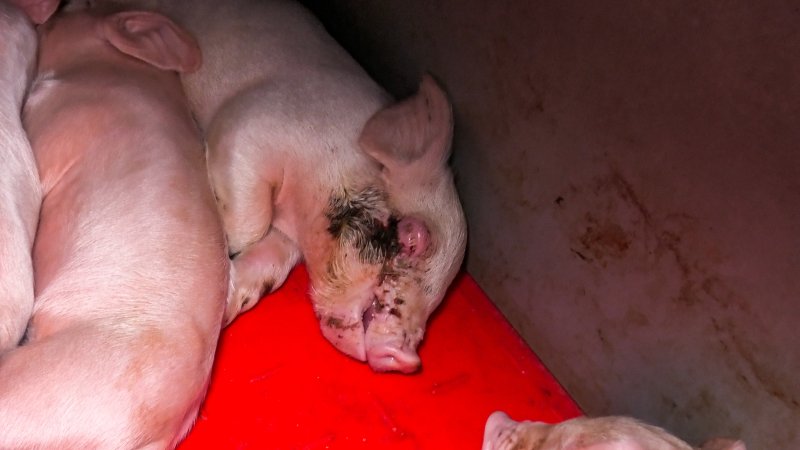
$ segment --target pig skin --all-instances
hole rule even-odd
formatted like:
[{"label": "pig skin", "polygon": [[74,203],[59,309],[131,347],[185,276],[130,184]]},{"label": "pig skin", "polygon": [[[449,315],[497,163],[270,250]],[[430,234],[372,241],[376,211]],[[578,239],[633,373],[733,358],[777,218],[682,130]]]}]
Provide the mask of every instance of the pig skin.
[{"label": "pig skin", "polygon": [[[491,414],[487,421],[484,434],[483,450],[693,450],[691,446],[660,428],[646,424],[628,417],[616,416],[591,418],[581,417],[553,425],[540,422],[525,421],[517,422],[509,418],[505,413],[499,411]],[[743,442],[717,438],[702,445],[701,450],[747,450]]]},{"label": "pig skin", "polygon": [[10,1],[0,1],[0,61],[0,136],[0,354],[16,346],[22,338],[32,311],[34,300],[34,285],[31,252],[37,225],[41,200],[41,191],[34,157],[20,118],[23,101],[34,73],[37,47],[37,38],[31,20],[42,21],[55,9],[57,2],[53,0],[47,1],[14,0]]},{"label": "pig skin", "polygon": [[35,276],[35,303],[26,343],[0,356],[0,448],[115,449],[174,447],[192,425],[207,387],[228,288],[229,265],[222,230],[205,169],[202,141],[175,71],[195,70],[201,59],[195,40],[164,17],[149,12],[100,16],[65,12],[40,27],[39,72],[23,111],[23,122],[28,132],[41,177],[43,202],[33,253]]},{"label": "pig skin", "polygon": [[423,337],[427,319],[442,300],[463,259],[466,239],[466,223],[447,162],[452,136],[452,113],[448,99],[432,77],[424,76],[418,93],[396,104],[332,38],[308,11],[294,2],[278,0],[82,1],[95,8],[151,8],[166,13],[197,36],[206,61],[199,72],[182,77],[195,113],[207,136],[209,172],[233,259],[233,286],[226,313],[226,322],[252,307],[263,295],[278,289],[295,263],[305,259],[311,281],[311,295],[323,335],[344,353],[368,363],[376,370],[414,371],[420,366],[416,350]]}]

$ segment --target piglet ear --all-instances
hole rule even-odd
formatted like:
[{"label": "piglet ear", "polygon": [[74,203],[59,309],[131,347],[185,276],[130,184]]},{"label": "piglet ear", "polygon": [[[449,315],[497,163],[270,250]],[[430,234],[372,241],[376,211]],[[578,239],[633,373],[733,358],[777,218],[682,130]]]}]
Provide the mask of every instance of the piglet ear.
[{"label": "piglet ear", "polygon": [[144,11],[127,11],[108,16],[103,23],[103,30],[106,40],[121,52],[146,62],[160,69],[185,73],[191,73],[200,67],[202,60],[200,49],[196,41],[189,33],[161,14]]},{"label": "piglet ear", "polygon": [[417,177],[440,170],[445,164],[450,151],[453,129],[452,109],[445,93],[431,76],[426,74],[423,77],[418,94],[379,111],[369,119],[361,133],[359,144],[364,151],[384,166],[386,173],[390,178],[399,174],[411,172]]},{"label": "piglet ear", "polygon": [[11,3],[16,5],[26,13],[33,23],[38,24],[44,23],[56,10],[59,4],[59,0],[11,0]]}]

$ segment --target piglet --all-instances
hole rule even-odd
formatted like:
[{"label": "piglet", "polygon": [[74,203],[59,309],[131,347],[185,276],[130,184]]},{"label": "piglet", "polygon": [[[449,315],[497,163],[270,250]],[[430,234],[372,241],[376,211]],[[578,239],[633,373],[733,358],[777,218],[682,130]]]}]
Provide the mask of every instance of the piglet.
[{"label": "piglet", "polygon": [[[693,450],[690,445],[660,428],[646,424],[631,418],[618,416],[591,418],[582,417],[573,419],[555,425],[529,421],[517,422],[511,419],[505,413],[497,411],[487,419],[482,450]],[[702,450],[747,450],[743,442],[724,439],[714,439],[701,447]]]},{"label": "piglet", "polygon": [[197,36],[206,62],[199,72],[183,77],[186,90],[208,141],[209,174],[214,188],[233,260],[233,290],[227,302],[226,323],[254,306],[261,297],[280,287],[292,267],[304,259],[310,275],[311,296],[322,333],[339,350],[379,371],[415,372],[421,364],[416,350],[423,338],[428,318],[440,303],[462,263],[466,239],[466,222],[448,164],[453,126],[451,105],[444,91],[431,76],[424,76],[416,93],[401,101],[394,101],[326,32],[320,23],[297,2],[281,0],[121,0],[125,3],[146,4],[175,18]]},{"label": "piglet", "polygon": [[176,72],[195,71],[201,62],[199,49],[191,36],[165,17],[150,12],[128,12],[105,15],[66,12],[40,27],[39,71],[23,114],[38,166],[44,198],[33,254],[36,298],[26,344],[0,356],[0,448],[136,448],[157,449],[174,447],[192,424],[207,387],[227,292],[229,267],[222,230],[206,175],[202,140],[193,121]]},{"label": "piglet", "polygon": [[9,349],[15,347],[22,338],[33,308],[34,294],[31,252],[37,224],[41,199],[38,175],[32,151],[21,122],[22,103],[34,74],[37,48],[37,38],[31,22],[38,23],[45,21],[58,5],[58,0],[0,0],[0,350],[0,354]]}]

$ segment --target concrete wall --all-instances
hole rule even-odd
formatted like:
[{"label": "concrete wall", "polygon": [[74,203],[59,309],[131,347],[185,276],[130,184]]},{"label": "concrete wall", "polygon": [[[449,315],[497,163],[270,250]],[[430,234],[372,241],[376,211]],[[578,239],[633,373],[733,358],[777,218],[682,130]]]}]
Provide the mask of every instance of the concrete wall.
[{"label": "concrete wall", "polygon": [[690,0],[626,2],[429,0],[383,1],[319,0],[311,3],[332,31],[382,84],[400,96],[412,92],[422,70],[432,71],[448,89],[456,111],[455,168],[471,231],[467,268],[588,414],[629,414],[663,426],[694,443],[712,435],[742,436],[751,449],[800,449],[800,4],[788,1],[697,2]]}]

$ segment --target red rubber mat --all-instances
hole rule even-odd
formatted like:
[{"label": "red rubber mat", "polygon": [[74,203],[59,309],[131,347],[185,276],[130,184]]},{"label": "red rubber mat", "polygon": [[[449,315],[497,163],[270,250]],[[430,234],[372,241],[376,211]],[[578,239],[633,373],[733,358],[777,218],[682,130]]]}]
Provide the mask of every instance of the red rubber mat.
[{"label": "red rubber mat", "polygon": [[431,322],[420,350],[423,369],[414,375],[373,373],[368,366],[342,355],[321,336],[308,296],[307,272],[301,267],[294,270],[284,286],[241,317],[223,332],[209,392],[196,424],[179,449],[480,449],[485,419],[495,410],[504,410],[513,418],[556,422],[579,415],[581,411],[501,315],[469,275],[459,275]]}]

